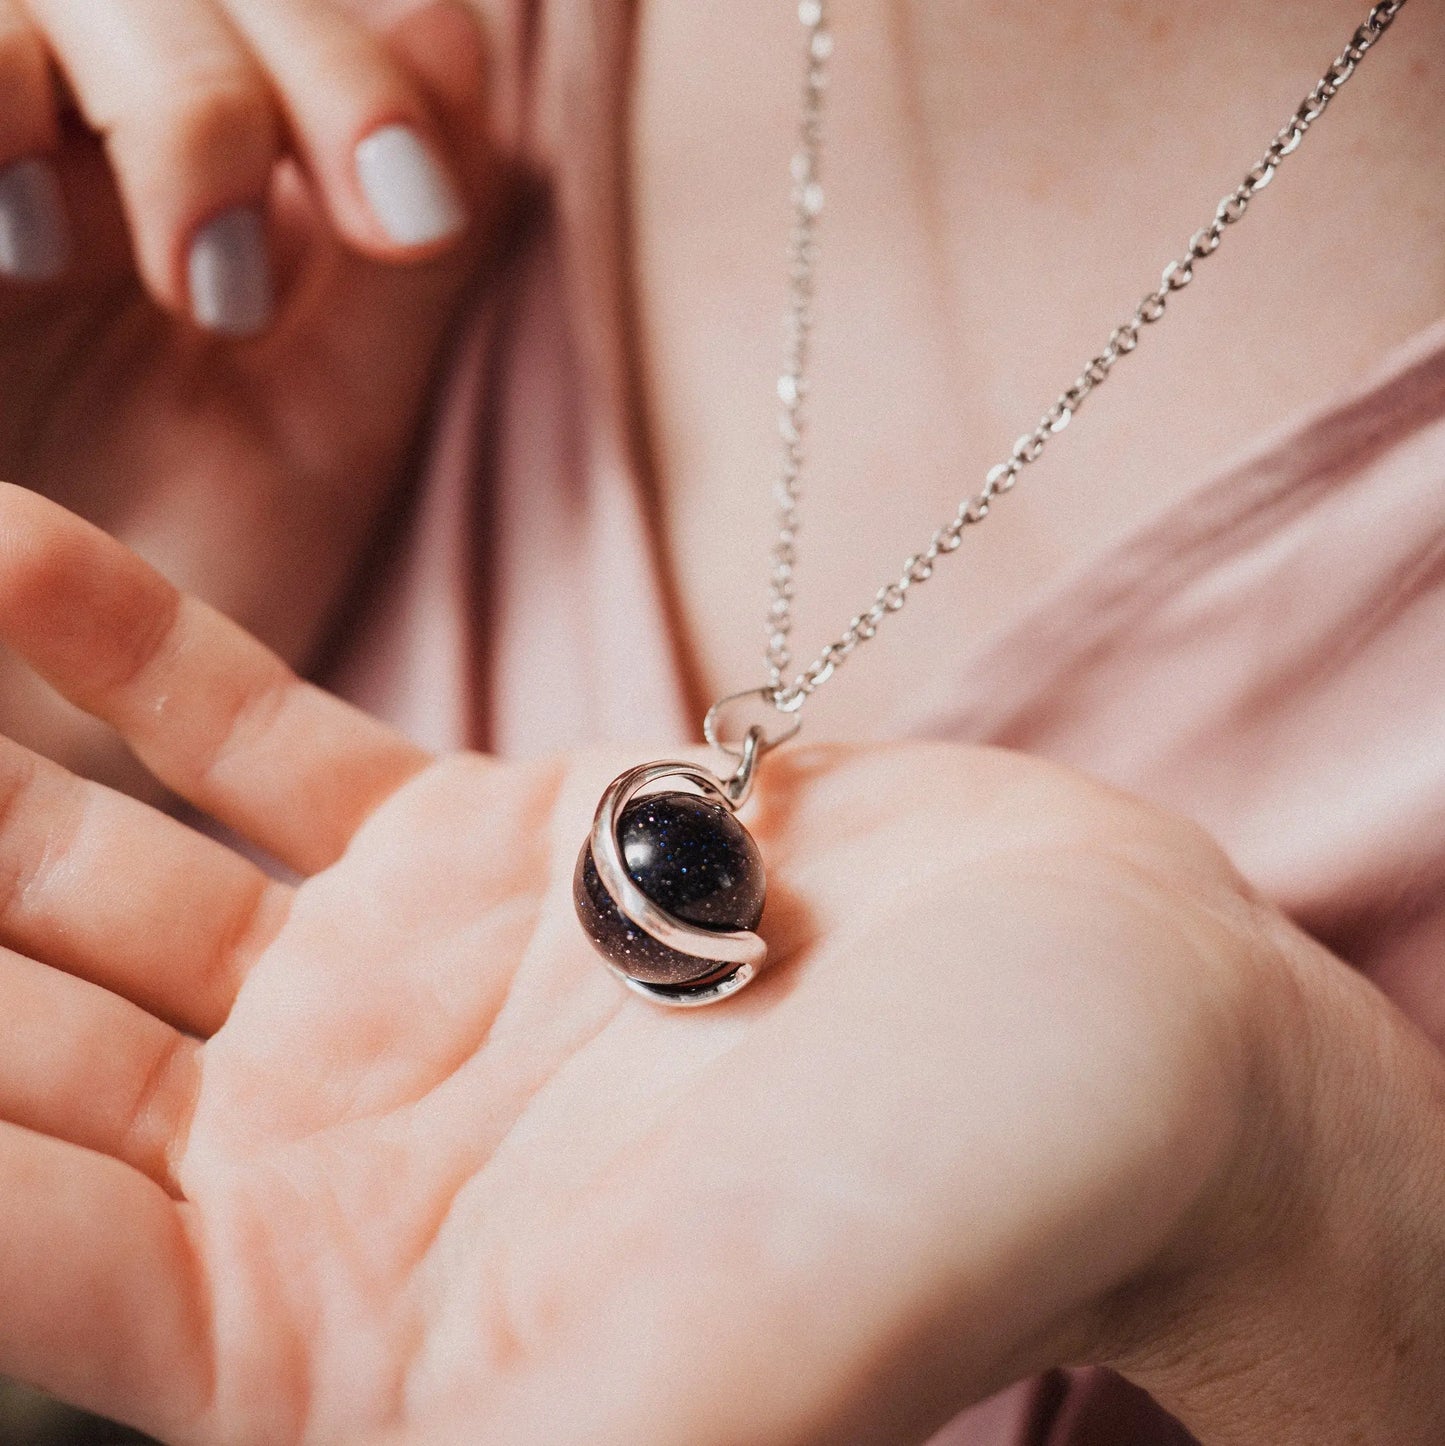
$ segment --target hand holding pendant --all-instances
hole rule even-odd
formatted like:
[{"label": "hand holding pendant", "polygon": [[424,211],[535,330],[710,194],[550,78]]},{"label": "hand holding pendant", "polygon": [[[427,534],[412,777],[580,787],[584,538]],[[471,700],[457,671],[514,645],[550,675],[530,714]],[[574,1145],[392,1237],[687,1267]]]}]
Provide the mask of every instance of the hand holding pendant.
[{"label": "hand holding pendant", "polygon": [[176,1443],[364,1441],[548,1443],[910,1442],[1009,1381],[1058,1362],[1111,1361],[1157,1391],[1205,1441],[1436,1443],[1445,1431],[1435,1394],[1410,1389],[1445,1368],[1445,1197],[1441,1059],[1372,989],[1257,899],[1199,831],[1060,768],[997,751],[941,746],[781,750],[748,823],[769,860],[766,972],[719,1009],[659,1010],[602,970],[572,911],[577,848],[618,759],[437,759],[293,676],[240,629],[171,588],[121,546],[34,495],[0,487],[0,636],[76,703],[115,726],[166,784],[293,871],[287,884],[183,825],[0,741],[1,994],[9,1046],[0,1053],[0,1369]]}]

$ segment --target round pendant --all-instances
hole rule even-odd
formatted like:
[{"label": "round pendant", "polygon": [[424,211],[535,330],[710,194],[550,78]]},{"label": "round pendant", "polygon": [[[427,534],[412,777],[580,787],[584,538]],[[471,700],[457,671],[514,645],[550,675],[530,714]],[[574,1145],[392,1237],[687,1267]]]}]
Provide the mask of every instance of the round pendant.
[{"label": "round pendant", "polygon": [[[719,779],[687,762],[660,762],[637,767],[619,776],[602,796],[590,836],[580,852],[574,878],[574,901],[582,927],[609,967],[628,987],[661,1004],[689,1007],[717,1002],[737,992],[753,979],[766,958],[766,945],[755,931],[762,915],[765,889],[763,863],[756,844],[734,815],[735,804]],[[699,791],[643,792],[672,779],[690,784]]]}]

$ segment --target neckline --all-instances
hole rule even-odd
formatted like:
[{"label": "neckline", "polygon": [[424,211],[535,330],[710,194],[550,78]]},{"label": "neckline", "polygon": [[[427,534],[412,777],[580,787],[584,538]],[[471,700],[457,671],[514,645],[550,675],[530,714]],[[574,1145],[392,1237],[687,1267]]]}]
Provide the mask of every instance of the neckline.
[{"label": "neckline", "polygon": [[[1443,315],[1389,348],[1357,380],[1290,412],[1227,456],[1194,486],[1109,545],[1058,574],[1013,616],[962,646],[929,695],[889,720],[892,736],[995,737],[1006,717],[1019,715],[1082,650],[1103,646],[1124,628],[1144,597],[1160,598],[1200,568],[1202,555],[1237,537],[1252,517],[1269,526],[1272,503],[1321,495],[1321,487],[1340,479],[1328,455],[1417,422],[1427,405],[1445,414],[1445,321]],[[579,79],[573,99],[590,98],[602,123],[578,129],[585,143],[564,149],[558,160],[564,242],[574,294],[582,296],[580,348],[588,363],[595,416],[607,418],[616,471],[646,557],[642,560],[667,647],[654,681],[672,700],[676,720],[691,719],[694,684],[669,565],[654,508],[656,467],[645,389],[628,341],[635,318],[630,306],[631,237],[615,187],[597,187],[595,176],[625,170],[624,86],[599,93]],[[572,50],[586,75],[605,74],[626,55],[631,22],[620,11],[581,11],[569,22],[579,30]],[[610,236],[615,242],[601,258],[577,243],[580,234]]]},{"label": "neckline", "polygon": [[891,731],[897,736],[996,737],[1073,662],[1118,643],[1129,624],[1250,541],[1284,528],[1350,476],[1364,454],[1378,452],[1401,434],[1445,413],[1445,317],[1441,317],[1389,349],[1360,379],[1292,412],[1237,449],[1194,486],[1101,551],[1062,573],[1012,618],[965,645],[927,698],[895,715]]}]

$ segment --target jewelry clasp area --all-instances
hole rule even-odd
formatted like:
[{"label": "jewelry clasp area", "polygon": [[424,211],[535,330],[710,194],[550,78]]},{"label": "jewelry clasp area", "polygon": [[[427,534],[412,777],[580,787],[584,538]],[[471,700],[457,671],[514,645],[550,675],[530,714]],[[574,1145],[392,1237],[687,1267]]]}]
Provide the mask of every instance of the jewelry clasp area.
[{"label": "jewelry clasp area", "polygon": [[[801,719],[780,708],[770,687],[741,691],[721,698],[710,707],[703,721],[703,735],[709,744],[737,760],[742,760],[748,732],[756,725],[760,735],[760,752],[765,753],[795,737],[801,726]],[[751,705],[752,718],[747,727],[731,733],[742,741],[730,743],[724,733],[724,714],[745,714],[744,705]]]},{"label": "jewelry clasp area", "polygon": [[[734,760],[738,766],[731,775],[722,780],[724,790],[733,808],[742,807],[751,791],[757,762],[768,752],[795,737],[801,726],[800,718],[786,714],[779,708],[772,689],[765,687],[728,695],[714,703],[704,718],[703,733],[707,743]],[[723,732],[724,714],[751,711],[753,718],[738,744],[729,742]]]}]

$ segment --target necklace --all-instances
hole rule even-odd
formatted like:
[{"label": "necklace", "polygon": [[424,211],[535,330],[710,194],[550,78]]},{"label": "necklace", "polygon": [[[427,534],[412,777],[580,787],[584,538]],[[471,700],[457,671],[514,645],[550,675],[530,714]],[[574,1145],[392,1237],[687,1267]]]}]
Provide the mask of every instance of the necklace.
[{"label": "necklace", "polygon": [[[791,162],[793,215],[788,251],[787,338],[784,367],[778,383],[781,466],[777,483],[778,533],[772,551],[764,687],[724,697],[709,709],[702,728],[707,742],[730,760],[729,771],[718,776],[691,762],[672,760],[640,765],[615,778],[603,795],[574,873],[574,900],[581,924],[609,968],[626,986],[661,1004],[692,1008],[726,999],[754,979],[766,960],[766,944],[757,932],[765,899],[761,852],[734,813],[748,800],[761,757],[799,732],[801,707],[932,573],[939,560],[958,549],[968,528],[981,522],[1122,358],[1137,348],[1145,327],[1162,319],[1171,296],[1189,284],[1199,263],[1210,257],[1393,21],[1407,0],[1376,4],[1240,184],[1221,200],[1210,223],[1192,236],[1186,255],[1165,267],[1160,280],[1074,381],[932,537],[812,661],[790,678],[792,616],[807,383],[817,251],[817,227],[824,200],[820,177],[827,70],[834,44],[825,0],[799,0],[798,15],[805,33],[805,65],[797,147]],[[656,790],[665,783],[689,784],[694,791]]]}]

